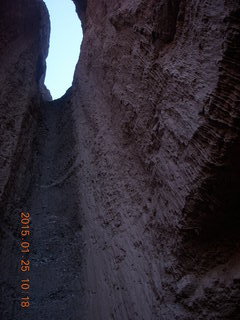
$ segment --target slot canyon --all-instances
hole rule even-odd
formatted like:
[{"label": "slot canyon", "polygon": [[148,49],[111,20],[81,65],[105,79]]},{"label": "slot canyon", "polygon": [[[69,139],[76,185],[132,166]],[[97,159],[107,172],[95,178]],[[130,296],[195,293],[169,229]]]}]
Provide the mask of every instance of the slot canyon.
[{"label": "slot canyon", "polygon": [[[0,305],[0,320],[240,320],[240,19],[240,4],[238,0],[74,0],[83,31],[83,39],[72,85],[62,98],[53,101],[44,83],[50,32],[49,14],[43,0],[3,0],[0,4],[0,195],[1,212],[0,255],[1,292]],[[30,273],[18,271],[22,257],[20,246],[20,212],[28,212],[31,216],[31,228],[29,260],[31,265]],[[24,308],[19,304],[22,296],[20,282],[27,276],[30,280],[30,308]]]}]

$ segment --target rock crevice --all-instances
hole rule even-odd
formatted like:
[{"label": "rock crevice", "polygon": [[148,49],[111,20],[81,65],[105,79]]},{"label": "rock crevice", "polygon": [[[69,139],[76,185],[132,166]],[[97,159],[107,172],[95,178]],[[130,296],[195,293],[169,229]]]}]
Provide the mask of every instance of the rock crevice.
[{"label": "rock crevice", "polygon": [[240,294],[239,279],[239,164],[239,21],[239,3],[235,1],[154,1],[138,0],[110,1],[100,0],[74,1],[83,26],[84,37],[72,87],[62,99],[50,102],[44,101],[43,82],[49,35],[49,22],[43,2],[16,0],[17,12],[12,4],[1,4],[3,17],[0,29],[2,65],[0,71],[2,90],[0,94],[2,129],[0,187],[2,192],[1,257],[5,256],[10,245],[12,251],[1,267],[3,278],[2,287],[13,300],[12,305],[1,299],[0,309],[5,320],[19,319],[20,309],[14,302],[17,297],[18,213],[21,209],[31,211],[33,229],[32,274],[32,299],[31,318],[37,318],[40,309],[43,319],[84,319],[88,320],[159,319],[238,319]]}]

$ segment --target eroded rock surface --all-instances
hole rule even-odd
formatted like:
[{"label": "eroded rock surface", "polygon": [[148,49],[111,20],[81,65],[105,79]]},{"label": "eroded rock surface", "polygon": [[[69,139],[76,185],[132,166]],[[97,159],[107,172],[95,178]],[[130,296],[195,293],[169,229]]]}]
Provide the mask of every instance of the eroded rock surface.
[{"label": "eroded rock surface", "polygon": [[240,297],[239,275],[239,178],[239,3],[235,1],[100,1],[88,0],[86,10],[79,8],[80,17],[84,17],[84,38],[73,86],[74,117],[79,138],[79,161],[82,165],[79,175],[82,212],[86,221],[83,227],[83,235],[87,239],[84,257],[88,319],[204,319],[239,319],[238,305]]},{"label": "eroded rock surface", "polygon": [[[238,1],[213,1],[127,0],[119,1],[75,0],[76,9],[82,21],[84,38],[72,88],[62,99],[50,103],[42,101],[44,66],[48,40],[48,20],[41,1],[26,1],[26,7],[18,0],[19,10],[12,12],[13,5],[5,4],[3,22],[0,27],[5,42],[11,44],[11,51],[6,44],[0,50],[3,60],[0,74],[4,89],[1,97],[3,125],[3,154],[6,158],[1,176],[3,214],[1,248],[1,257],[8,256],[1,267],[3,291],[10,299],[1,299],[1,310],[4,320],[26,319],[16,302],[18,298],[16,277],[18,249],[15,244],[18,238],[17,213],[22,209],[31,211],[33,230],[32,272],[32,307],[27,315],[31,319],[114,320],[239,319],[240,285],[239,240],[239,180],[240,176],[239,163],[239,95],[239,58],[240,54],[239,31],[240,8]],[[20,120],[13,125],[7,125],[12,118]],[[23,26],[10,31],[14,23]],[[35,27],[24,29],[28,23]]]},{"label": "eroded rock surface", "polygon": [[41,99],[41,93],[44,89],[45,60],[48,50],[49,26],[48,13],[42,1],[36,0],[18,0],[14,1],[1,1],[0,6],[0,81],[0,143],[1,147],[0,154],[0,196],[1,218],[1,265],[0,269],[1,275],[0,282],[1,290],[0,319],[21,319],[20,314],[16,314],[14,310],[19,304],[19,292],[20,280],[18,276],[19,265],[20,261],[17,255],[20,251],[19,244],[19,213],[24,207],[31,188],[33,144],[38,122]]}]

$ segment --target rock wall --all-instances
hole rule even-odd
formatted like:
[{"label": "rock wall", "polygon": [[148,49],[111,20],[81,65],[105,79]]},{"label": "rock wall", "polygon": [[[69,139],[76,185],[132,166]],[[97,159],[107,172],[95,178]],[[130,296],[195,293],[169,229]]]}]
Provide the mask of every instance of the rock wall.
[{"label": "rock wall", "polygon": [[[47,10],[42,1],[36,0],[32,1],[28,0],[18,0],[13,2],[2,1],[0,5],[1,14],[0,35],[0,57],[1,61],[0,74],[0,81],[1,85],[0,98],[1,107],[0,111],[1,125],[1,130],[0,134],[1,138],[0,193],[3,204],[14,186],[12,179],[15,179],[20,163],[28,162],[28,157],[31,152],[31,141],[36,124],[37,112],[39,106],[40,92],[44,90],[43,82],[45,74],[45,59],[47,55],[50,29]],[[14,188],[16,193],[18,188]]]},{"label": "rock wall", "polygon": [[[43,83],[45,74],[45,61],[48,51],[50,26],[47,9],[41,0],[19,0],[9,1],[3,0],[0,4],[0,89],[0,197],[1,218],[0,223],[0,255],[1,263],[0,270],[1,276],[0,319],[23,319],[19,313],[20,297],[19,292],[20,285],[19,272],[20,257],[17,255],[20,251],[19,244],[20,237],[19,216],[20,211],[24,209],[30,209],[25,207],[31,186],[32,174],[32,162],[34,142],[39,118],[40,105],[45,88]],[[18,313],[14,312],[17,307]]]},{"label": "rock wall", "polygon": [[1,269],[4,280],[2,286],[13,302],[2,302],[1,309],[3,320],[25,319],[24,313],[16,305],[16,286],[17,254],[14,248],[17,237],[17,223],[14,214],[22,208],[31,212],[34,231],[32,240],[34,247],[31,258],[33,263],[30,319],[84,319],[88,320],[213,319],[238,319],[240,298],[239,231],[239,123],[239,49],[239,27],[240,9],[238,1],[133,0],[74,0],[84,31],[84,37],[72,87],[62,99],[49,103],[43,102],[44,90],[43,85],[45,58],[47,53],[49,30],[46,13],[41,1],[19,1],[15,5],[4,3],[4,18],[0,30],[7,44],[0,51],[4,61],[0,74],[3,90],[0,99],[3,122],[3,131],[4,171],[0,172],[4,215],[1,258],[13,247]]},{"label": "rock wall", "polygon": [[84,216],[83,233],[86,240],[84,256],[87,319],[204,319],[236,319],[240,316],[237,304],[239,300],[239,201],[239,43],[239,3],[235,1],[105,1],[88,0],[85,4],[76,0],[77,9],[84,26],[84,37],[79,61],[74,78],[72,99],[78,143],[80,202]]}]

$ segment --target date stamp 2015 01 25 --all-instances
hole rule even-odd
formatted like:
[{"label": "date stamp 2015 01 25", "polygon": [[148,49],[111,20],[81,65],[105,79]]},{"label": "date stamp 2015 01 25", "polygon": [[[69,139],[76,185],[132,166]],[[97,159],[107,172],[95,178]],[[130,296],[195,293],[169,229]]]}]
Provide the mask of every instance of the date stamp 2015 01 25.
[{"label": "date stamp 2015 01 25", "polygon": [[31,229],[30,225],[31,217],[30,213],[21,212],[21,230],[20,234],[21,238],[21,245],[20,243],[21,250],[21,254],[22,254],[20,262],[20,268],[22,276],[22,279],[24,274],[24,279],[21,280],[21,291],[22,295],[21,300],[21,307],[24,308],[29,308],[30,306],[30,300],[29,296],[30,284],[29,276],[28,276],[31,268],[30,263],[29,255],[30,253],[30,241]]}]

